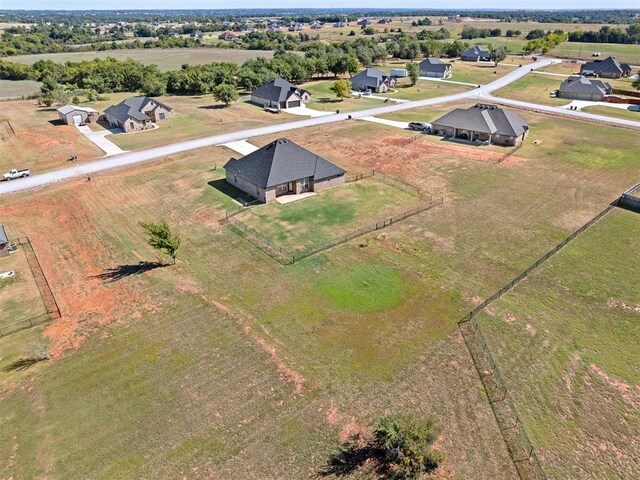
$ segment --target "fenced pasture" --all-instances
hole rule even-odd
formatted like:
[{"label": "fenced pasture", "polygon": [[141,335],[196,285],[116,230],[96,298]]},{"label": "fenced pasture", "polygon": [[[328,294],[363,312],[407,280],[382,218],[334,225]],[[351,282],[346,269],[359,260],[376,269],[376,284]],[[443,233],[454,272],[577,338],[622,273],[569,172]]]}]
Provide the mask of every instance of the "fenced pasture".
[{"label": "fenced pasture", "polygon": [[15,271],[15,277],[7,279],[0,279],[0,310],[2,314],[0,318],[0,338],[16,332],[46,323],[54,319],[60,318],[60,312],[50,288],[29,239],[25,237],[17,240],[18,250],[6,257],[0,257],[0,272]]},{"label": "fenced pasture", "polygon": [[283,205],[276,202],[266,205],[258,205],[226,217],[230,228],[278,260],[292,264],[310,256],[359,237],[388,227],[443,203],[442,197],[433,195],[405,182],[380,172],[373,171],[367,174],[361,174],[348,178],[346,184],[323,191],[314,196]]},{"label": "fenced pasture", "polygon": [[[264,471],[277,478],[304,478],[318,474],[349,432],[361,432],[390,411],[434,418],[443,429],[437,445],[445,455],[442,477],[512,479],[519,477],[457,323],[475,305],[496,292],[604,208],[639,172],[638,138],[625,130],[523,112],[533,131],[517,155],[499,164],[430,151],[420,140],[405,146],[409,133],[364,122],[348,122],[288,132],[288,138],[352,172],[379,171],[444,198],[443,205],[378,232],[283,267],[218,221],[237,204],[223,187],[220,166],[230,156],[224,148],[207,148],[92,177],[92,182],[70,181],[3,199],[3,222],[10,230],[31,237],[65,316],[46,328],[56,360],[39,365],[27,388],[13,388],[22,376],[17,372],[0,374],[0,410],[13,412],[2,419],[0,443],[0,477],[110,477],[161,478],[195,475],[225,478],[252,478]],[[604,224],[598,223],[484,311],[493,325],[478,317],[485,339],[546,475],[562,478],[583,473],[569,468],[573,463],[606,478],[612,465],[627,478],[635,478],[635,452],[620,458],[613,427],[621,412],[630,420],[637,415],[619,389],[622,381],[637,385],[636,291],[637,259],[625,257],[624,247],[636,238],[636,224],[603,233],[585,255],[571,253]],[[164,218],[183,239],[175,266],[148,246],[138,222]],[[32,329],[0,340],[0,370],[23,355],[13,341],[40,330]],[[516,300],[515,295],[553,267],[552,281]],[[633,444],[635,423],[620,429],[624,449]],[[275,139],[271,136],[254,139],[259,146]],[[366,479],[365,467],[353,476]],[[639,215],[617,210],[610,215]]]}]

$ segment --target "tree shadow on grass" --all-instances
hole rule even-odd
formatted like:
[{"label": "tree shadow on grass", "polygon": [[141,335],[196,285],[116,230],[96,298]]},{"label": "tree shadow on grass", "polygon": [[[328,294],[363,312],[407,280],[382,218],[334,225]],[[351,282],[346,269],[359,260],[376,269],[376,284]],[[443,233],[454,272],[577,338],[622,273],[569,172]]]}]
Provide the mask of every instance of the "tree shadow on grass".
[{"label": "tree shadow on grass", "polygon": [[380,449],[370,444],[364,445],[342,445],[339,450],[330,457],[326,466],[317,473],[317,478],[330,477],[345,477],[353,474],[367,463],[369,463],[371,468],[379,478],[388,479],[394,478],[383,462],[384,452]]},{"label": "tree shadow on grass", "polygon": [[6,372],[19,371],[23,371],[28,369],[37,363],[43,361],[48,360],[49,356],[44,356],[40,357],[32,357],[22,358],[15,361],[2,368],[2,370]]},{"label": "tree shadow on grass", "polygon": [[169,266],[165,263],[142,261],[137,264],[130,264],[120,265],[116,267],[106,269],[103,273],[90,277],[92,278],[96,278],[108,283],[114,282],[132,276],[139,275],[158,268]]}]

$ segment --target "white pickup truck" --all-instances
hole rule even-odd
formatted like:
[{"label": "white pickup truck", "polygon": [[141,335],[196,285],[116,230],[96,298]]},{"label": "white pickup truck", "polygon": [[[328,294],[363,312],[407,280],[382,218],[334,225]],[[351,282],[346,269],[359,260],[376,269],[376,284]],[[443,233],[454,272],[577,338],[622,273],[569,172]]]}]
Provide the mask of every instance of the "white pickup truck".
[{"label": "white pickup truck", "polygon": [[14,179],[28,177],[30,174],[30,169],[16,170],[18,169],[13,169],[3,175],[3,180],[8,181]]}]

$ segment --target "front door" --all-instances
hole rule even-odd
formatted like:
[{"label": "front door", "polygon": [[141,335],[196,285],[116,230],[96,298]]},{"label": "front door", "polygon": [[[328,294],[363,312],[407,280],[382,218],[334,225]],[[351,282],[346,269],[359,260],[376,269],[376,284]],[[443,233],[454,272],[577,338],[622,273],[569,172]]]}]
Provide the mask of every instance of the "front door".
[{"label": "front door", "polygon": [[300,193],[308,191],[310,184],[308,176],[307,178],[300,179]]},{"label": "front door", "polygon": [[295,190],[295,182],[288,182],[288,186],[287,187],[288,193],[293,193]]}]

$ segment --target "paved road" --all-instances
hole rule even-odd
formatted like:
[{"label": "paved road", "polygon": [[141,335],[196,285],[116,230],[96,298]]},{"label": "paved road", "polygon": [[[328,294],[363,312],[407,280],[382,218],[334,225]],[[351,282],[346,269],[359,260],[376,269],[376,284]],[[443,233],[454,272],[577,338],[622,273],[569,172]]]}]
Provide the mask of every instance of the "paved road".
[{"label": "paved road", "polygon": [[490,93],[507,85],[527,74],[530,70],[540,68],[560,61],[550,58],[541,58],[537,62],[518,68],[494,81],[479,88],[453,95],[443,97],[399,103],[351,113],[328,115],[285,123],[206,137],[138,151],[129,152],[111,156],[107,158],[32,176],[27,178],[0,184],[0,195],[16,192],[42,186],[77,177],[84,177],[106,170],[126,166],[191,150],[244,140],[257,136],[270,135],[297,129],[343,121],[351,118],[355,119],[410,109],[469,99],[489,100],[508,105],[555,113],[559,110],[565,115],[592,119],[629,126],[640,126],[640,122],[636,122],[589,114],[577,111],[570,111],[491,97]]}]

